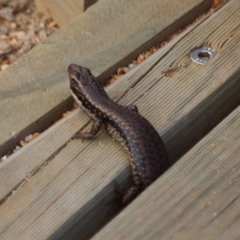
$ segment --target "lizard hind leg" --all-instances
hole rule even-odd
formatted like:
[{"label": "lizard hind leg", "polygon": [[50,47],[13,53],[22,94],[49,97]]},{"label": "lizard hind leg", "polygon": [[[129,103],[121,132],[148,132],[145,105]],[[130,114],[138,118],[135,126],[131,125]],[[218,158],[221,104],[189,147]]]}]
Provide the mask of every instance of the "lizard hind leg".
[{"label": "lizard hind leg", "polygon": [[129,188],[125,191],[114,181],[114,185],[115,195],[116,200],[122,205],[125,205],[132,201],[140,192],[140,187],[138,185],[134,185]]}]

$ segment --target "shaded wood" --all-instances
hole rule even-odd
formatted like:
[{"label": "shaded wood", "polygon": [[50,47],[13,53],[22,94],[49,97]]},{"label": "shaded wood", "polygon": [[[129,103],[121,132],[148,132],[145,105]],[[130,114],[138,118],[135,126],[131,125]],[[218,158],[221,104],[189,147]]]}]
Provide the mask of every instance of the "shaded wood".
[{"label": "shaded wood", "polygon": [[222,122],[182,158],[167,172],[153,184],[120,214],[92,239],[228,239],[235,240],[240,239],[240,232],[239,228],[240,222],[239,214],[240,204],[240,163],[239,159],[240,153],[240,106]]},{"label": "shaded wood", "polygon": [[[240,35],[238,24],[235,20],[238,15],[240,5],[239,1],[232,1],[206,21],[196,25],[187,32],[181,35],[127,74],[120,80],[110,86],[109,92],[112,99],[126,105],[133,104],[137,105],[141,114],[150,121],[162,136],[167,148],[171,161],[174,162],[240,103],[239,63]],[[107,134],[101,133],[96,139],[89,141],[73,140],[45,167],[4,204],[0,208],[0,226],[1,238],[6,239],[20,238],[37,239],[77,238],[86,239],[90,237],[114,217],[116,212],[107,212],[115,206],[104,206],[103,203],[111,198],[113,191],[112,180],[115,179],[126,188],[131,182],[131,174],[127,155],[119,145],[113,142]],[[56,132],[63,138],[67,139],[78,130],[76,122],[78,109],[66,119],[62,120],[53,127],[46,131],[45,139],[37,139],[30,145],[20,151],[17,157],[12,156],[10,164],[15,161],[26,165],[36,157],[23,158],[25,153],[36,144],[44,151],[51,152],[50,144],[55,145],[59,137],[54,136]],[[207,41],[219,46],[219,55],[207,65],[201,67],[188,60],[189,50]],[[164,72],[184,62],[184,67],[171,78],[165,76]],[[16,180],[7,178],[8,168],[5,162],[5,170],[0,173],[0,182],[12,182]],[[79,117],[79,128],[86,124],[85,116],[82,112]],[[61,121],[71,121],[74,128],[64,127]],[[20,164],[15,172],[17,177],[21,168]],[[235,49],[231,54],[229,49]],[[51,141],[47,140],[52,135]]]},{"label": "shaded wood", "polygon": [[118,67],[127,64],[141,52],[148,49],[154,44],[165,39],[170,35],[193,20],[212,5],[210,0],[187,0],[180,2],[176,0],[172,0],[170,5],[168,0],[160,2],[156,0],[144,1],[146,0],[121,1],[103,0],[94,5],[68,25],[52,35],[42,44],[37,46],[7,69],[0,73],[0,83],[1,87],[0,94],[0,157],[10,151],[26,136],[35,132],[40,132],[44,130],[61,117],[64,108],[69,109],[72,102],[69,97],[69,86],[67,72],[67,66],[73,62],[90,68],[102,81],[106,81],[109,77]]}]

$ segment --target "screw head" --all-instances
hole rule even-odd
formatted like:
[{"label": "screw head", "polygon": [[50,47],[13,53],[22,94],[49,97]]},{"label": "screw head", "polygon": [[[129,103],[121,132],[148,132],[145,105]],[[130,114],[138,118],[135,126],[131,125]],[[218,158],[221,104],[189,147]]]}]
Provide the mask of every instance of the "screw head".
[{"label": "screw head", "polygon": [[202,48],[193,49],[195,50],[191,51],[190,56],[191,60],[196,63],[199,64],[203,65],[210,61],[210,60],[216,56],[216,51],[213,49],[209,47],[200,47]]}]

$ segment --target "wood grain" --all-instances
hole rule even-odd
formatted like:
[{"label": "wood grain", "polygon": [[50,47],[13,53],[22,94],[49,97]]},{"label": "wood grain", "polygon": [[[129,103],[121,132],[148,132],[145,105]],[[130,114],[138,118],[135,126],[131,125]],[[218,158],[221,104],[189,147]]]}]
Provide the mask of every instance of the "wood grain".
[{"label": "wood grain", "polygon": [[[195,25],[172,42],[150,57],[111,86],[108,91],[112,99],[126,105],[133,104],[137,105],[141,114],[147,118],[153,124],[164,140],[172,163],[178,159],[184,154],[240,103],[239,59],[240,37],[239,22],[235,21],[240,9],[240,2],[232,0],[216,13],[200,24]],[[56,239],[60,238],[77,239],[88,239],[92,236],[115,216],[116,212],[107,212],[114,209],[114,205],[104,206],[104,202],[112,197],[113,192],[112,179],[116,180],[125,187],[131,184],[131,174],[127,155],[119,145],[108,136],[103,131],[95,140],[82,142],[78,140],[72,141],[56,155],[54,159],[11,197],[0,208],[0,236],[4,239],[24,238],[31,239]],[[25,159],[24,154],[32,148],[32,154],[34,154],[34,144],[38,144],[38,148],[46,152],[51,156],[58,143],[56,133],[63,138],[62,142],[67,141],[71,135],[87,123],[85,114],[81,112],[77,123],[77,110],[66,119],[61,120],[53,127],[47,130],[40,142],[36,141],[22,149],[16,157],[12,157],[10,162],[4,164],[5,168],[0,175],[0,182],[18,182],[13,178],[8,178],[8,171],[14,171],[17,177],[21,170],[21,164],[17,169],[13,170],[13,165],[8,169],[7,165],[18,161],[26,165],[34,161],[35,156]],[[189,61],[188,55],[191,49],[202,44],[207,41],[218,47],[218,56],[205,66],[200,66]],[[184,62],[184,67],[171,78],[166,75],[166,71]],[[175,169],[174,181],[182,180],[185,176]],[[158,181],[165,183],[168,190],[164,174]],[[65,127],[63,121],[71,125],[71,117],[73,128]],[[210,178],[208,184],[215,184]],[[191,186],[192,179],[187,183]],[[175,187],[175,194],[179,194]],[[167,190],[158,194],[164,194]],[[51,141],[47,140],[51,136]]]},{"label": "wood grain", "polygon": [[70,0],[66,1],[62,0],[34,0],[34,2],[39,12],[41,12],[45,14],[46,15],[51,16],[58,25],[62,27],[63,26],[67,24],[72,20],[78,16],[78,15],[83,13],[86,9],[94,3],[98,1],[96,0]]}]

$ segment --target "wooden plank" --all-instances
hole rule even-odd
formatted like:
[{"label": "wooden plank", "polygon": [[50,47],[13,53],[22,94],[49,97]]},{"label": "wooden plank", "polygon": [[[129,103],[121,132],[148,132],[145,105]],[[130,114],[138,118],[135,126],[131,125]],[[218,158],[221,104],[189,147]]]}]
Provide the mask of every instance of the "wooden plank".
[{"label": "wooden plank", "polygon": [[239,159],[240,153],[240,106],[235,111],[222,122],[179,161],[174,166],[152,185],[138,198],[96,235],[93,239],[228,239],[235,240],[240,239],[240,229],[239,231],[240,220],[239,216],[240,210],[240,163]]},{"label": "wooden plank", "polygon": [[149,48],[151,45],[163,40],[173,33],[193,20],[199,15],[210,7],[212,1],[208,0],[187,0],[180,2],[176,0],[172,0],[170,5],[168,0],[162,1],[153,0],[145,1],[144,0],[122,1],[103,0],[88,9],[85,13],[78,17],[67,26],[50,36],[44,43],[37,46],[7,69],[0,73],[0,83],[1,87],[0,94],[0,157],[13,149],[25,136],[36,131],[41,132],[61,117],[64,108],[69,108],[72,102],[72,97],[70,101],[67,71],[67,66],[72,63],[76,63],[91,68],[96,75],[102,80],[106,80],[119,66],[123,66],[131,61],[141,52]]},{"label": "wooden plank", "polygon": [[[231,1],[221,10],[206,21],[182,35],[172,43],[154,54],[142,64],[131,71],[120,80],[111,86],[111,98],[125,104],[135,104],[139,107],[140,113],[148,118],[162,136],[167,148],[172,163],[193,145],[240,102],[239,95],[239,68],[238,61],[240,40],[240,33],[236,19],[240,6],[239,1]],[[0,208],[0,226],[1,238],[6,239],[20,238],[35,239],[79,238],[88,239],[109,221],[116,214],[107,212],[114,206],[103,206],[104,201],[110,199],[113,192],[111,180],[115,179],[125,187],[130,184],[131,175],[127,156],[123,150],[117,143],[113,143],[110,137],[103,133],[97,139],[82,143],[78,140],[72,141],[45,167],[4,204]],[[188,61],[187,53],[197,45],[205,41],[214,42],[218,47],[222,42],[226,43],[219,49],[220,54],[206,66],[199,66],[191,62],[171,78],[165,76],[162,72],[172,66],[174,55],[176,64]],[[47,132],[54,138],[55,131],[63,137],[66,131],[74,131],[69,136],[79,129],[62,128],[60,120],[58,127],[53,132],[51,127]],[[19,161],[24,161],[24,149],[22,149],[17,158],[12,157],[10,162]],[[7,178],[8,169],[6,164],[5,175],[1,171],[0,182],[13,181]],[[31,147],[26,146],[25,151],[29,151],[39,139],[35,139]],[[76,118],[70,114],[68,118],[75,122]],[[79,123],[79,128],[85,124],[84,120]],[[47,137],[40,142],[49,143]],[[35,156],[26,160],[25,164],[32,160]],[[51,144],[55,144],[56,139],[51,140]],[[20,168],[17,168],[16,173],[20,172]],[[227,41],[230,35],[232,40]],[[236,50],[230,53],[231,48]]]},{"label": "wooden plank", "polygon": [[82,13],[90,6],[96,2],[98,0],[70,0],[66,1],[62,0],[34,0],[34,2],[39,12],[41,12],[47,15],[52,17],[57,23],[61,27],[67,24],[72,20]]}]

